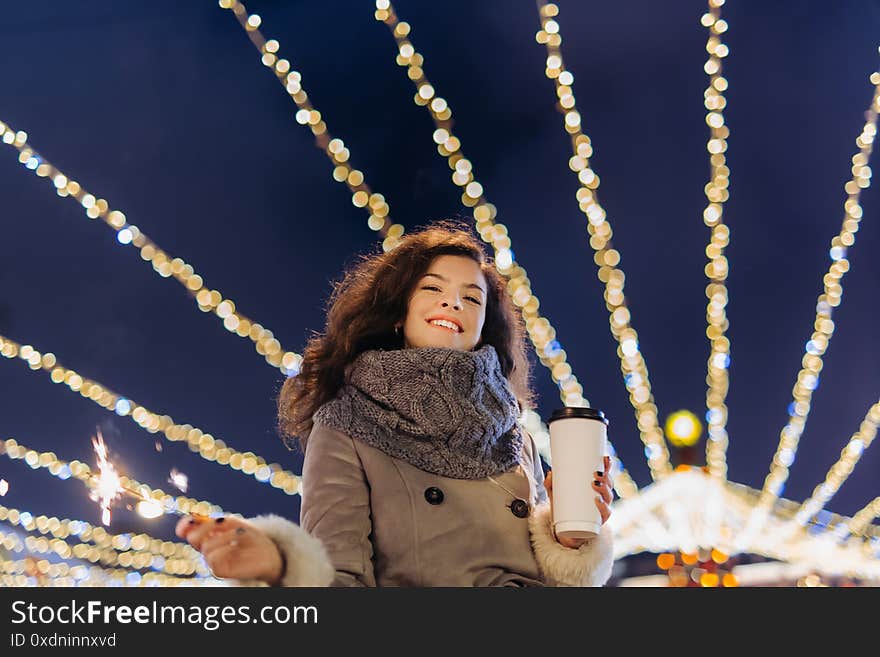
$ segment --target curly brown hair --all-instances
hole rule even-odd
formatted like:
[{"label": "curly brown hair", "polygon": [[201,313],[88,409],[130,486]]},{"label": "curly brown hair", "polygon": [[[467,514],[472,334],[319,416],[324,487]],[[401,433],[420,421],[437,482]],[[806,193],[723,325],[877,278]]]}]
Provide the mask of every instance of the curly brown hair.
[{"label": "curly brown hair", "polygon": [[278,400],[278,430],[288,447],[293,447],[297,440],[304,451],[312,425],[312,417],[319,407],[334,398],[344,383],[345,368],[363,351],[375,349],[394,350],[404,348],[402,337],[396,334],[394,327],[405,319],[411,292],[437,256],[456,255],[469,257],[479,264],[487,283],[486,317],[479,344],[495,347],[502,370],[522,408],[532,408],[533,395],[529,385],[530,365],[526,356],[525,331],[521,318],[506,293],[506,284],[486,255],[476,235],[462,223],[444,220],[404,237],[396,248],[389,252],[364,256],[335,284],[329,300],[325,330],[311,338],[305,347],[300,372],[284,382]]}]

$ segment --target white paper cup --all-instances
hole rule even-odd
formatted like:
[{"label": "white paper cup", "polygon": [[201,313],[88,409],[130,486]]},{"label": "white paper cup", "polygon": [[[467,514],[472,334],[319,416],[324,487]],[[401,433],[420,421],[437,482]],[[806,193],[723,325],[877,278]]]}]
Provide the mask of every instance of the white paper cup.
[{"label": "white paper cup", "polygon": [[568,407],[554,411],[548,423],[550,432],[550,447],[552,464],[553,512],[553,526],[557,537],[586,539],[594,537],[600,532],[602,523],[601,515],[594,501],[597,495],[592,486],[596,472],[604,470],[603,458],[606,451],[608,421],[602,412],[596,409],[577,407]]}]

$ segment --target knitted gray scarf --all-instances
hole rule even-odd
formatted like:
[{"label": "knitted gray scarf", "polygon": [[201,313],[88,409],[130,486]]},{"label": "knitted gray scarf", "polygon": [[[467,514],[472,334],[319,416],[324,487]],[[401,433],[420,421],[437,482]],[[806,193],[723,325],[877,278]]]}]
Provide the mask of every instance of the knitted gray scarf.
[{"label": "knitted gray scarf", "polygon": [[457,479],[478,479],[508,471],[518,463],[523,441],[517,422],[519,407],[502,372],[494,346],[487,345],[475,351],[460,351],[444,348],[416,348],[386,351],[374,350],[361,353],[346,371],[346,381],[336,398],[320,407],[312,419],[428,472]]}]

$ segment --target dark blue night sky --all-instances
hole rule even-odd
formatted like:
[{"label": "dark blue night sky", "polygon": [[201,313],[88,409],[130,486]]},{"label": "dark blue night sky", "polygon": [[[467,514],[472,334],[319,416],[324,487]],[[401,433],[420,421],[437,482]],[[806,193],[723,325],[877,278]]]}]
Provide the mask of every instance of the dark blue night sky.
[{"label": "dark blue night sky", "polygon": [[[286,348],[300,352],[311,332],[321,329],[330,285],[358,255],[378,248],[364,211],[353,206],[346,188],[331,180],[331,164],[293,117],[296,110],[231,14],[210,1],[136,3],[36,0],[5,6],[0,31],[0,120],[28,133],[31,146],[94,194],[105,198],[169,253],[182,258],[249,317],[271,329]],[[729,226],[731,363],[729,476],[760,489],[779,438],[829,260],[830,239],[839,232],[852,156],[873,91],[867,77],[878,67],[880,4],[872,0],[779,2],[734,2],[723,8],[731,54],[726,60],[731,194],[724,216]],[[706,29],[699,24],[704,2],[560,2],[563,52],[602,183],[599,190],[627,276],[625,289],[662,418],[681,407],[704,415],[706,364],[703,187],[709,175],[703,102]],[[302,455],[285,450],[275,431],[275,399],[283,377],[212,315],[202,314],[177,282],[162,279],[108,228],[18,163],[16,150],[0,147],[0,334],[55,354],[61,363],[153,409],[299,473]],[[394,4],[424,61],[427,76],[453,109],[456,133],[513,241],[513,248],[591,401],[611,417],[611,435],[622,460],[641,486],[651,481],[619,366],[568,159],[571,148],[544,72],[545,49],[533,39],[540,22],[533,2],[400,2]],[[247,9],[263,16],[262,33],[277,39],[334,136],[342,137],[373,190],[385,194],[395,220],[410,228],[464,212],[447,164],[435,151],[429,114],[412,103],[413,86],[395,60],[396,44],[369,2],[254,2]],[[172,491],[166,480],[172,466],[190,475],[189,495],[247,515],[271,511],[297,519],[299,500],[197,457],[179,443],[154,447],[157,437],[29,370],[20,359],[0,361],[0,437],[93,463],[89,438],[100,427],[120,467],[139,480]],[[864,213],[819,387],[784,497],[803,501],[820,482],[880,393],[880,359],[876,323],[880,283],[880,201],[874,188],[862,193]],[[11,486],[1,503],[34,513],[99,522],[100,514],[83,487],[2,457],[0,474]],[[880,456],[873,446],[829,508],[850,515],[877,496]],[[119,509],[112,527],[170,538],[174,518],[149,521]],[[538,364],[533,375],[544,419],[561,402],[546,371]]]}]

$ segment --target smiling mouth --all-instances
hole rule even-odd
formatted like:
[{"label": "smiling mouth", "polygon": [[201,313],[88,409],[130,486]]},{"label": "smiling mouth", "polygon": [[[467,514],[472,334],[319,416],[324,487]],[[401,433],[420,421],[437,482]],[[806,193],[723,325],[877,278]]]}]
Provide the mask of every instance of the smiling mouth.
[{"label": "smiling mouth", "polygon": [[443,329],[447,331],[455,333],[459,333],[463,332],[461,328],[455,325],[454,323],[447,320],[438,320],[427,320],[427,323],[432,326],[438,328]]}]

